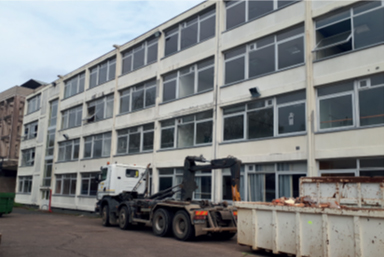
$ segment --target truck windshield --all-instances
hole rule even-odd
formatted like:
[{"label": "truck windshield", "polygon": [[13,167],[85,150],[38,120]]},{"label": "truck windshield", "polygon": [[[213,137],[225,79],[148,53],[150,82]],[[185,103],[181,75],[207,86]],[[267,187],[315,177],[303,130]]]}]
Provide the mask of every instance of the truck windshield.
[{"label": "truck windshield", "polygon": [[102,181],[106,180],[108,171],[108,168],[103,168],[101,171],[101,181]]}]

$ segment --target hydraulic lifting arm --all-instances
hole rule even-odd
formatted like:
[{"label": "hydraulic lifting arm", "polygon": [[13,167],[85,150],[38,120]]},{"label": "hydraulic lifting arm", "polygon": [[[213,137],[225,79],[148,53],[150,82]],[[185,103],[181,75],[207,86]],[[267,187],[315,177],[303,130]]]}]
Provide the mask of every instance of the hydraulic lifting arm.
[{"label": "hydraulic lifting arm", "polygon": [[[197,187],[195,180],[195,171],[209,171],[213,169],[217,169],[230,168],[231,176],[231,181],[232,201],[241,201],[240,192],[239,194],[240,175],[241,161],[233,157],[229,157],[221,159],[217,159],[209,161],[202,156],[188,156],[185,158],[184,167],[183,181],[181,185],[181,201],[191,201],[193,193]],[[211,164],[203,165],[196,165],[196,162],[201,162],[205,163],[209,162]]]}]

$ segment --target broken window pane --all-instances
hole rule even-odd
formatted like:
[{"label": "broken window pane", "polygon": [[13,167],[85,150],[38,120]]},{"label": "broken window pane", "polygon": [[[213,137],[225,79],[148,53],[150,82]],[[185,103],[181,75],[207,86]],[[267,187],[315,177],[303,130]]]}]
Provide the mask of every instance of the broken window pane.
[{"label": "broken window pane", "polygon": [[194,142],[194,123],[190,123],[188,124],[179,125],[178,128],[178,134],[177,143],[178,143],[177,147],[179,148],[193,146]]},{"label": "broken window pane", "polygon": [[379,124],[384,124],[384,88],[382,85],[381,87],[368,89],[369,90],[363,90],[359,91],[359,99],[360,121],[360,125],[365,126]]},{"label": "broken window pane", "polygon": [[241,116],[237,116],[224,118],[224,140],[227,141],[225,140],[243,139],[244,137],[244,119],[243,115],[239,115]]},{"label": "broken window pane", "polygon": [[292,197],[296,198],[300,195],[299,188],[299,181],[300,177],[304,177],[307,175],[303,174],[298,174],[300,175],[280,175],[279,178],[279,197]]},{"label": "broken window pane", "polygon": [[304,63],[304,39],[301,37],[278,45],[278,69],[282,69],[288,67],[299,64]]},{"label": "broken window pane", "polygon": [[323,129],[340,127],[349,126],[353,125],[352,99],[352,95],[346,95],[344,96],[335,97],[328,99],[320,100],[320,128]]},{"label": "broken window pane", "polygon": [[305,131],[306,128],[305,123],[305,103],[298,103],[300,104],[289,105],[291,106],[280,107],[278,110],[278,126],[279,134],[289,133],[296,132]]},{"label": "broken window pane", "polygon": [[272,45],[252,52],[250,52],[249,57],[249,77],[253,77],[268,73],[275,71],[275,47],[276,46]]},{"label": "broken window pane", "polygon": [[195,75],[194,71],[191,72],[185,75],[181,75],[180,77],[179,84],[179,98],[191,95],[194,93]]},{"label": "broken window pane", "polygon": [[250,139],[257,138],[272,137],[274,132],[274,127],[273,108],[267,108],[269,109],[264,109],[256,111],[250,112],[248,114],[248,138]]},{"label": "broken window pane", "polygon": [[355,17],[353,21],[354,27],[354,37],[355,43],[354,45],[356,49],[378,43],[384,41],[384,8],[380,8],[380,9]]}]

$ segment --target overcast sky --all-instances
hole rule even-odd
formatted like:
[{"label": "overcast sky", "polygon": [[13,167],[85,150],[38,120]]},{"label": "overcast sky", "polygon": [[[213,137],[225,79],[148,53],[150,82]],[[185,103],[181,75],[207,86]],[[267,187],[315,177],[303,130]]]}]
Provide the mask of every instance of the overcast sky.
[{"label": "overcast sky", "polygon": [[113,49],[112,44],[123,44],[198,4],[204,0],[151,0],[91,1],[58,1],[54,0],[46,1],[6,1],[0,0],[0,92],[16,85],[20,85],[32,78],[49,83],[57,79],[57,75],[64,75]]}]

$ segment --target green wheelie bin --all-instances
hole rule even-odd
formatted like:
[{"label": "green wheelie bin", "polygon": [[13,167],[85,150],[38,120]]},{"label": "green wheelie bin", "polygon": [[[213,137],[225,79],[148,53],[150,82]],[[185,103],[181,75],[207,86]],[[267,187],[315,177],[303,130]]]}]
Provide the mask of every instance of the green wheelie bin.
[{"label": "green wheelie bin", "polygon": [[15,195],[15,193],[0,193],[0,217],[4,214],[8,214],[12,212]]}]

